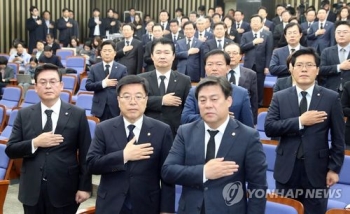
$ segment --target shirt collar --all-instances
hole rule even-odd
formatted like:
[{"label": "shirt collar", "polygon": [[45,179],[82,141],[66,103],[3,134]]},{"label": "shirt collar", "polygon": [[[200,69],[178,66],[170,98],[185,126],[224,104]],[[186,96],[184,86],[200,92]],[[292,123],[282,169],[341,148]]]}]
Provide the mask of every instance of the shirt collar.
[{"label": "shirt collar", "polygon": [[[228,124],[230,118],[229,114],[226,119],[216,130],[223,134],[224,134],[226,128]],[[208,124],[205,122],[204,123],[205,130],[207,133],[207,130],[215,130],[211,128],[210,128]]]},{"label": "shirt collar", "polygon": [[113,65],[113,61],[109,63],[107,63],[103,61],[103,68],[107,67],[106,66],[106,65],[110,65],[110,69],[111,69]]},{"label": "shirt collar", "polygon": [[123,119],[125,127],[126,130],[128,126],[132,124],[133,126],[134,124],[136,128],[140,130],[141,130],[143,122],[143,116],[141,117],[133,123],[130,123],[124,116]]},{"label": "shirt collar", "polygon": [[221,42],[223,42],[225,38],[226,37],[219,38],[215,37],[215,39],[216,41],[221,40]]},{"label": "shirt collar", "polygon": [[171,70],[168,71],[164,74],[161,73],[157,70],[156,69],[157,81],[161,75],[165,76],[168,81],[169,81],[171,72]]},{"label": "shirt collar", "polygon": [[346,51],[347,52],[349,52],[350,48],[350,42],[347,46],[343,47],[342,47],[338,45],[337,44],[338,50],[339,53],[340,49],[344,48]]},{"label": "shirt collar", "polygon": [[240,77],[240,65],[238,64],[236,68],[230,68],[230,70],[234,70],[237,75],[238,73]]},{"label": "shirt collar", "polygon": [[296,85],[297,96],[298,95],[299,96],[302,91],[306,91],[310,97],[312,96],[315,85],[314,83],[312,86],[305,90],[303,90]]},{"label": "shirt collar", "polygon": [[130,37],[130,39],[125,39],[125,45],[127,40],[128,42],[129,40],[129,45],[131,45],[133,38],[134,37]]},{"label": "shirt collar", "polygon": [[[292,49],[295,49],[295,51],[300,50],[300,43],[294,48]],[[291,51],[292,47],[289,45],[288,46],[289,51]]]},{"label": "shirt collar", "polygon": [[58,115],[59,115],[60,110],[61,106],[61,99],[58,99],[54,105],[50,108],[46,106],[46,105],[41,102],[41,113],[44,114],[45,114],[45,110],[49,109],[54,111],[52,112]]}]

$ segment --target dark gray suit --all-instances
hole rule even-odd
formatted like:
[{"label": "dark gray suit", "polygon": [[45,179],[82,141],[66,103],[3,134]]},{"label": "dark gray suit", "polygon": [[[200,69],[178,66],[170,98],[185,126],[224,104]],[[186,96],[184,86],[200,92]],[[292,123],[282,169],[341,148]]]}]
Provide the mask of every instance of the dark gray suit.
[{"label": "dark gray suit", "polygon": [[133,49],[125,53],[124,54],[123,49],[125,46],[125,40],[123,40],[117,43],[117,54],[115,58],[116,61],[123,65],[127,67],[128,74],[138,74],[142,72],[143,56],[143,51],[142,42],[138,40],[133,38],[131,44],[129,45],[133,46]]}]

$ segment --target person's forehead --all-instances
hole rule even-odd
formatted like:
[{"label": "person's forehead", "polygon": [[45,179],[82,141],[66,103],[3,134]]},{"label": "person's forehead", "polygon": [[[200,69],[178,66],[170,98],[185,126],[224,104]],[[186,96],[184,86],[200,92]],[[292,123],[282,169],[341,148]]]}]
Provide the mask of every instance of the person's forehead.
[{"label": "person's forehead", "polygon": [[172,50],[172,48],[170,44],[163,44],[159,43],[154,46],[154,50]]},{"label": "person's forehead", "polygon": [[315,62],[315,60],[313,56],[313,55],[308,54],[304,54],[302,55],[301,55],[297,57],[296,58],[296,62],[302,61]]},{"label": "person's forehead", "polygon": [[239,47],[238,47],[235,45],[230,45],[226,47],[225,50],[226,51],[237,51],[238,52],[239,51]]},{"label": "person's forehead", "polygon": [[225,60],[225,59],[224,55],[220,54],[214,54],[216,55],[212,55],[207,58],[207,62],[224,62]]}]

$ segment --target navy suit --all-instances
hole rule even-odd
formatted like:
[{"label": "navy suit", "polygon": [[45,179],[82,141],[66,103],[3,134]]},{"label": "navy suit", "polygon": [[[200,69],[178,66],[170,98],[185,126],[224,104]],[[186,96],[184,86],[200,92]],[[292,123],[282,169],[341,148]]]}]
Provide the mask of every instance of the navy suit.
[{"label": "navy suit", "polygon": [[278,16],[275,16],[272,20],[272,21],[274,24],[276,26],[282,22],[280,16],[276,15]]},{"label": "navy suit", "polygon": [[[150,41],[151,41],[149,37],[149,33],[148,35],[147,33],[143,35],[142,38],[142,44],[144,48],[146,44]],[[153,39],[153,34],[152,37]]]},{"label": "navy suit", "polygon": [[[94,17],[90,17],[88,23],[89,33],[89,37],[92,38],[95,36],[94,33],[95,28],[97,24],[96,23]],[[99,26],[98,24],[99,28],[100,35],[97,36],[104,37],[106,35],[106,31],[105,20],[103,20],[103,19],[99,17],[99,21],[101,21],[101,23]]]},{"label": "navy suit", "polygon": [[280,47],[284,46],[284,44],[280,44],[281,38],[284,37],[284,32],[283,23],[281,23],[276,26],[275,27],[273,32],[272,30],[274,42],[274,47]]},{"label": "navy suit", "polygon": [[[292,87],[275,93],[268,111],[265,122],[265,132],[268,137],[280,137],[280,141],[276,151],[276,158],[274,172],[274,177],[277,183],[276,184],[305,189],[326,189],[326,175],[329,170],[339,173],[343,163],[344,155],[344,119],[341,104],[337,93],[328,89],[315,85],[309,106],[309,110],[325,111],[328,116],[325,121],[311,126],[306,126],[302,129],[299,128],[299,104],[297,94],[296,87]],[[306,213],[325,213],[327,206],[327,200],[317,198],[314,198],[303,201]],[[300,142],[303,148],[305,158],[302,160],[297,159],[296,155]],[[332,137],[332,145],[329,149],[328,140],[328,135],[329,129]],[[309,202],[314,200],[318,200],[322,201],[316,205]],[[295,181],[301,177],[305,179]],[[297,174],[301,176],[294,176]],[[303,172],[300,171],[304,168]]]},{"label": "navy suit", "polygon": [[292,81],[293,83],[292,78],[292,76],[290,76],[286,77],[278,78],[273,88],[273,93],[277,92],[282,90],[293,86],[292,83],[293,85]]},{"label": "navy suit", "polygon": [[[93,115],[100,118],[106,110],[104,108],[108,106],[112,116],[114,117],[118,116],[120,112],[117,99],[116,91],[116,87],[110,87],[102,88],[102,81],[106,78],[105,69],[102,62],[92,65],[91,66],[87,81],[85,86],[88,91],[94,91],[93,102],[91,112]],[[113,61],[113,65],[110,69],[110,74],[109,79],[115,79],[119,80],[123,77],[127,75],[127,68],[123,65]]]},{"label": "navy suit", "polygon": [[272,33],[263,29],[260,34],[260,37],[264,39],[263,43],[256,45],[253,44],[254,37],[253,35],[253,31],[248,32],[243,34],[241,38],[241,42],[240,44],[242,52],[245,54],[244,59],[244,67],[254,70],[257,74],[258,103],[261,105],[263,100],[264,83],[265,79],[264,69],[269,67],[270,62],[273,49],[273,42]]},{"label": "navy suit", "polygon": [[[250,23],[243,21],[242,20],[242,24],[238,27],[244,29],[244,32],[239,34],[242,36],[245,32],[247,32],[251,31]],[[235,23],[231,26],[237,29],[237,22],[233,22]]]},{"label": "navy suit", "polygon": [[164,182],[161,178],[161,167],[166,158],[171,147],[173,138],[169,126],[161,122],[145,116],[143,116],[143,121],[141,131],[138,139],[137,144],[150,143],[154,149],[153,153],[149,159],[124,162],[123,151],[127,143],[127,138],[124,121],[122,115],[118,117],[105,121],[97,125],[94,137],[87,155],[87,163],[91,173],[101,175],[101,179],[97,194],[96,205],[96,214],[120,213],[127,193],[130,192],[130,202],[132,206],[132,214],[141,214],[145,213],[152,214],[158,214],[161,212],[174,213],[175,205],[175,190],[174,185],[170,185]]},{"label": "navy suit", "polygon": [[123,40],[117,43],[117,54],[115,58],[116,61],[123,65],[127,67],[128,74],[138,74],[142,72],[143,58],[143,49],[141,41],[140,41],[136,39],[132,39],[132,41],[130,45],[133,46],[133,49],[125,53],[124,54],[123,49],[125,46],[125,40]]},{"label": "navy suit", "polygon": [[154,63],[151,57],[151,52],[152,42],[154,41],[149,41],[144,47],[144,53],[143,57],[144,61],[145,69],[146,72],[151,71],[155,69]]},{"label": "navy suit", "polygon": [[[269,73],[270,71],[271,75],[278,76],[278,78],[289,76],[290,76],[289,68],[288,67],[286,63],[286,60],[290,53],[288,45],[283,47],[275,49],[272,54],[272,55],[269,67]],[[304,49],[306,47],[300,46],[300,49]]]},{"label": "navy suit", "polygon": [[[69,18],[67,22],[66,23],[65,19],[62,17],[58,19],[56,23],[57,24],[57,28],[59,31],[59,42],[63,44],[64,47],[67,47],[70,42],[70,38],[73,36],[79,37],[78,36],[79,33],[78,30],[77,22],[74,20]],[[67,27],[66,24],[68,23],[72,24],[72,27]]]},{"label": "navy suit", "polygon": [[308,41],[308,46],[314,48],[318,53],[320,56],[324,49],[333,45],[335,40],[334,37],[334,25],[332,22],[326,21],[323,27],[326,30],[325,34],[316,36],[315,33],[319,28],[319,22],[314,22],[310,27],[308,31],[307,37]]},{"label": "navy suit", "polygon": [[266,19],[264,23],[264,26],[268,27],[270,32],[274,32],[274,30],[275,26],[273,22],[267,19]]},{"label": "navy suit", "polygon": [[[266,168],[267,170],[266,158],[262,148],[257,131],[244,125],[235,119],[230,119],[224,132],[216,157],[222,157],[227,161],[234,161],[241,167],[232,175],[213,180],[208,180],[203,183],[203,170],[205,163],[205,128],[203,120],[198,121],[180,126],[172,147],[162,169],[162,176],[165,181],[183,186],[178,211],[179,214],[200,214],[203,202],[206,214],[229,214],[233,213],[246,214],[260,214],[265,212],[266,198],[264,197],[257,198],[253,193],[247,201],[246,190],[267,190],[266,177]],[[243,198],[236,203],[228,204],[235,193]],[[232,188],[227,188],[230,184]],[[231,194],[231,198],[226,196]]]},{"label": "navy suit", "polygon": [[199,40],[195,37],[193,37],[192,46],[190,47],[194,48],[198,48],[200,51],[196,54],[188,55],[188,51],[186,41],[186,39],[182,39],[178,41],[177,42],[175,48],[176,54],[175,52],[176,57],[178,60],[177,71],[190,77],[192,82],[199,82],[201,77],[204,77],[204,71],[203,54],[202,52],[203,42]]},{"label": "navy suit", "polygon": [[44,34],[44,35],[51,34],[52,34],[54,38],[57,38],[57,32],[56,25],[54,21],[49,20],[50,24],[54,26],[54,28],[48,28],[48,26],[46,24],[45,20],[43,20]]},{"label": "navy suit", "polygon": [[[321,61],[319,73],[318,78],[319,76],[319,84],[329,89],[333,90],[337,92],[342,92],[344,84],[349,81],[350,81],[350,70],[341,70],[339,73],[337,70],[337,65],[341,63],[339,60],[338,45],[334,45],[334,46],[326,48],[322,53],[321,56]],[[348,55],[347,58],[348,60],[350,57],[350,55]]]},{"label": "navy suit", "polygon": [[[44,20],[39,17],[35,20],[32,16],[31,18],[30,18],[26,20],[26,29],[28,30],[29,34],[28,53],[30,53],[30,55],[35,47],[36,49],[36,44],[38,40],[40,40],[44,41],[46,37],[45,38],[44,27],[45,23]],[[41,20],[43,24],[39,25],[37,24],[37,20]]]},{"label": "navy suit", "polygon": [[[235,118],[247,126],[254,127],[253,119],[253,115],[251,109],[251,105],[249,99],[248,91],[242,87],[231,84],[232,88],[232,95],[233,101],[230,107],[229,111],[233,113]],[[197,100],[195,97],[195,87],[192,87],[187,97],[181,117],[182,124],[188,123],[199,120],[201,118],[200,114]]]},{"label": "navy suit", "polygon": [[[217,41],[214,36],[214,39],[208,40],[204,43],[203,48],[203,53],[204,55],[210,51],[216,49],[218,49],[217,45]],[[229,44],[233,42],[231,39],[225,38],[224,39],[224,44],[222,48],[223,49]]]},{"label": "navy suit", "polygon": [[[214,39],[214,35],[211,33],[205,30],[204,32],[206,33],[203,35],[202,34],[202,38],[204,36],[206,38],[206,42],[208,40]],[[194,37],[199,38],[199,33],[197,30],[194,35]]]}]

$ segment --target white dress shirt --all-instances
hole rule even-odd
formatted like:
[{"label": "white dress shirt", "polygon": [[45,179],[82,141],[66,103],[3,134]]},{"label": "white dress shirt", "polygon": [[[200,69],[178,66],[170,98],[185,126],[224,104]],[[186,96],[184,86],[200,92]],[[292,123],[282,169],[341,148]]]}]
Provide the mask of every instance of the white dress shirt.
[{"label": "white dress shirt", "polygon": [[129,131],[128,126],[131,125],[135,125],[135,128],[133,130],[134,136],[135,134],[136,142],[138,142],[139,137],[143,122],[143,115],[142,117],[138,119],[138,120],[134,122],[136,123],[131,123],[124,118],[126,117],[123,117],[124,124],[125,126],[126,136],[129,136]]},{"label": "white dress shirt", "polygon": [[294,48],[289,45],[288,44],[289,53],[291,53],[291,49],[295,49],[295,51],[294,52],[298,50],[300,50],[300,44],[299,44],[295,47]]},{"label": "white dress shirt", "polygon": [[[315,85],[315,84],[313,85],[304,91],[308,92],[307,93],[306,97],[307,103],[307,109],[309,109],[310,104],[311,100],[311,96],[312,96]],[[298,106],[300,106],[300,103],[303,97],[301,93],[303,90],[297,86],[296,87],[297,94],[298,100]],[[300,119],[300,115],[299,118],[299,129],[304,129],[304,127],[301,123]]]},{"label": "white dress shirt", "polygon": [[158,83],[158,88],[159,88],[161,81],[160,75],[161,77],[162,75],[165,76],[164,82],[165,86],[165,93],[167,90],[170,78],[171,70],[170,70],[163,74],[156,70],[157,79]]},{"label": "white dress shirt", "polygon": [[99,36],[100,34],[100,26],[99,28],[100,25],[96,23],[100,21],[99,17],[94,17],[94,20],[96,24],[94,30],[94,34],[93,35]]},{"label": "white dress shirt", "polygon": [[[339,50],[344,49],[345,49],[345,56],[343,57],[347,58],[349,56],[350,48],[350,44],[346,45],[348,46],[342,47],[338,45],[337,44],[338,54],[338,58],[340,53],[341,54],[340,52],[342,52]],[[341,72],[342,70],[340,68],[340,64],[343,62],[339,62],[341,63],[337,65],[337,72]]]},{"label": "white dress shirt", "polygon": [[[106,65],[110,65],[109,70],[109,74],[110,74],[112,69],[113,63],[113,61],[109,63],[107,63],[103,61],[103,73],[105,71],[106,67]],[[102,82],[102,87],[105,88],[107,87],[107,84],[105,78]]]}]

